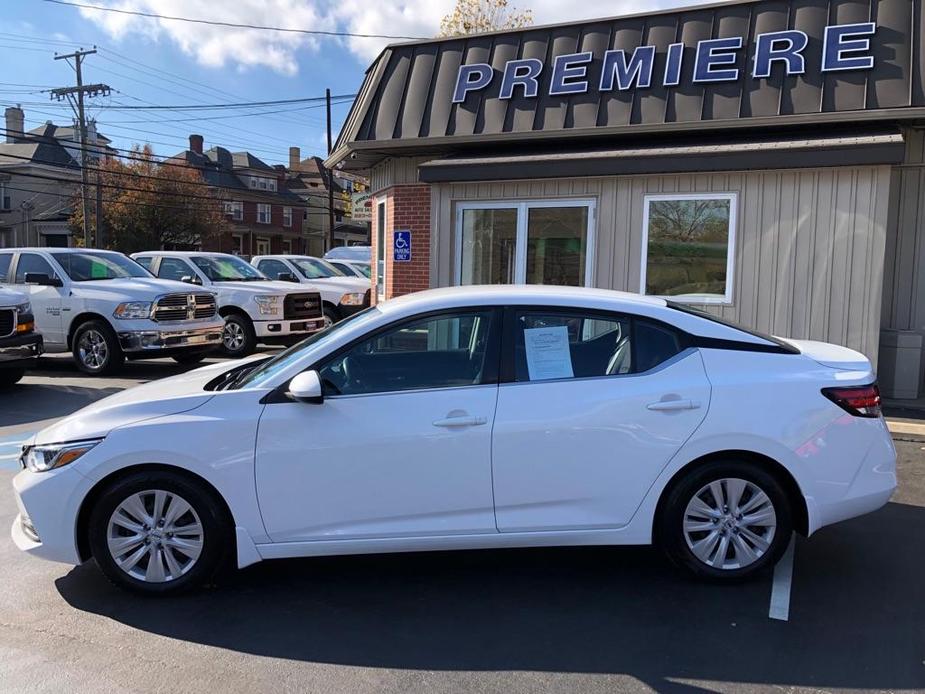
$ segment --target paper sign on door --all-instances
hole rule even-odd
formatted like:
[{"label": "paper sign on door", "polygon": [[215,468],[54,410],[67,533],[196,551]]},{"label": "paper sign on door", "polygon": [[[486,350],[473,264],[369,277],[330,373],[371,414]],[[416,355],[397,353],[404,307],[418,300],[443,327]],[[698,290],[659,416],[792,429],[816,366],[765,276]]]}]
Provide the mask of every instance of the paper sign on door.
[{"label": "paper sign on door", "polygon": [[573,378],[573,372],[569,348],[568,328],[564,326],[524,329],[524,339],[529,379],[532,381],[565,378]]}]

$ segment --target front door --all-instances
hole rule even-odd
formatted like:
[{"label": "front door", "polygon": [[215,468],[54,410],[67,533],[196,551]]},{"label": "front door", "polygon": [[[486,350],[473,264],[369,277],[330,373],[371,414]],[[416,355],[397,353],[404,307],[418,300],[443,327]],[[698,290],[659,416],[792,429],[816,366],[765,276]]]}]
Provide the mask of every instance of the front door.
[{"label": "front door", "polygon": [[14,281],[18,290],[28,292],[32,304],[37,328],[42,334],[46,345],[64,346],[67,342],[63,326],[67,324],[64,319],[70,308],[65,300],[68,293],[66,287],[60,287],[26,284],[25,277],[27,273],[39,273],[65,280],[63,273],[57,272],[43,256],[35,253],[24,252],[19,255],[16,265]]},{"label": "front door", "polygon": [[256,477],[259,502],[268,533],[275,542],[496,533],[491,482],[491,429],[497,397],[498,312],[492,309],[446,313],[406,321],[356,343],[317,365],[326,395],[322,404],[288,402],[268,404],[260,418],[256,451]]},{"label": "front door", "polygon": [[498,529],[502,532],[571,530],[621,527],[629,522],[651,485],[680,447],[702,422],[709,404],[710,388],[699,353],[693,349],[683,350],[677,335],[663,324],[618,314],[551,309],[509,310],[511,381],[500,386],[493,436],[494,486]]}]

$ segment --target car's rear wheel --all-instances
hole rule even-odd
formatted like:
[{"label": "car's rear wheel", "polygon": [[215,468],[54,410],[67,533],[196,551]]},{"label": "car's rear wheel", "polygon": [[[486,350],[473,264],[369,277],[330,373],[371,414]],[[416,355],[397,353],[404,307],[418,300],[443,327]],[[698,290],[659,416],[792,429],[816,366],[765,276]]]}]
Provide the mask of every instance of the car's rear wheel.
[{"label": "car's rear wheel", "polygon": [[256,349],[257,343],[256,334],[252,322],[245,316],[238,314],[231,314],[226,317],[222,337],[224,354],[233,358],[240,358],[252,354]]},{"label": "car's rear wheel", "polygon": [[94,559],[110,580],[120,587],[146,594],[171,594],[201,585],[211,579],[224,563],[230,546],[230,526],[221,505],[204,486],[182,475],[165,471],[134,473],[114,483],[98,498],[89,522],[89,542]]},{"label": "car's rear wheel", "polygon": [[13,386],[21,380],[25,374],[25,369],[19,368],[6,368],[4,369],[0,369],[0,388],[4,388]]},{"label": "car's rear wheel", "polygon": [[774,566],[786,550],[792,534],[792,508],[786,492],[776,477],[750,461],[716,460],[693,469],[673,486],[663,505],[658,528],[658,539],[671,560],[698,577],[721,581],[743,580],[759,574]]},{"label": "car's rear wheel", "polygon": [[115,333],[108,324],[100,320],[90,320],[80,325],[74,334],[72,353],[77,365],[80,370],[92,375],[104,375],[112,373],[124,363],[124,356]]}]

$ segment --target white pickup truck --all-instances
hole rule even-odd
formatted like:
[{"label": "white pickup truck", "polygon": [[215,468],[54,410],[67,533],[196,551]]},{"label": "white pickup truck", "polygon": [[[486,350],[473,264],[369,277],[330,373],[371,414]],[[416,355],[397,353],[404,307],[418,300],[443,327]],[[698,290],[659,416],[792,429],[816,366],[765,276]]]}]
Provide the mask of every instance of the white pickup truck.
[{"label": "white pickup truck", "polygon": [[344,275],[325,260],[309,256],[295,255],[259,255],[251,258],[251,264],[264,274],[273,279],[299,283],[317,290],[322,295],[324,316],[326,327],[369,306],[371,284],[370,280]]},{"label": "white pickup truck", "polygon": [[120,253],[99,250],[70,248],[21,248],[0,250],[0,284],[29,295],[37,329],[43,334],[45,350],[49,352],[72,352],[78,367],[88,374],[110,373],[126,359],[153,358],[169,356],[181,363],[195,363],[221,344],[223,321],[217,314],[216,300],[212,294],[180,283],[157,280],[139,265]]},{"label": "white pickup truck", "polygon": [[[0,288],[0,388],[12,386],[22,378],[27,367],[33,366],[39,356],[43,351],[43,338],[35,329],[31,305],[28,296],[22,293]],[[4,274],[4,268],[0,264],[0,275]]]},{"label": "white pickup truck", "polygon": [[174,280],[201,286],[216,295],[219,313],[225,320],[223,336],[223,350],[229,357],[238,358],[254,353],[258,342],[273,344],[292,344],[324,328],[321,299],[317,291],[300,289],[289,283],[273,281],[237,256],[222,253],[169,251],[150,251],[133,254],[134,259],[158,278]]}]

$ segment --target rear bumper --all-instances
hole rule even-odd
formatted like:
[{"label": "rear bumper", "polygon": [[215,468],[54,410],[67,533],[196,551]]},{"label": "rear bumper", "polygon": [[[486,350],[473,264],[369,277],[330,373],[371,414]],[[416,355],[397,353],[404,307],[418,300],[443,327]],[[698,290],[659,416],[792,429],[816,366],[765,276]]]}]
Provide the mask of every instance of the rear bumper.
[{"label": "rear bumper", "polygon": [[0,339],[0,367],[25,366],[44,352],[44,345],[42,336],[35,332],[22,335],[15,335]]},{"label": "rear bumper", "polygon": [[254,321],[255,334],[259,338],[276,338],[294,335],[304,337],[320,330],[324,327],[323,316],[312,318],[305,318],[286,320]]},{"label": "rear bumper", "polygon": [[222,341],[222,326],[211,325],[206,327],[186,328],[173,330],[167,329],[131,331],[119,332],[118,336],[122,350],[130,354],[180,350],[188,348],[207,348],[220,346]]}]

